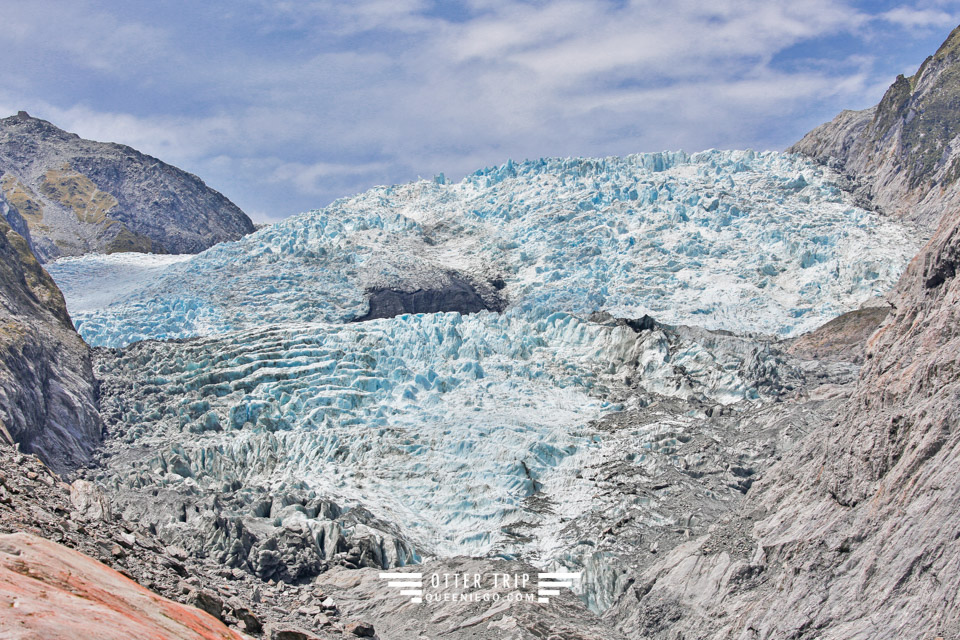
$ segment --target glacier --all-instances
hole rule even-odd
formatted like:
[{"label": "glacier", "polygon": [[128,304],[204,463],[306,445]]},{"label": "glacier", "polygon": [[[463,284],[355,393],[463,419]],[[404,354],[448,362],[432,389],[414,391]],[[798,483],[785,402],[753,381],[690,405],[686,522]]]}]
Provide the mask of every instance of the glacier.
[{"label": "glacier", "polygon": [[[49,264],[81,336],[98,349],[96,372],[102,383],[102,411],[112,437],[97,480],[113,489],[122,510],[148,523],[167,541],[265,576],[258,554],[278,552],[300,577],[366,543],[370,566],[397,566],[435,556],[499,556],[585,572],[584,598],[596,612],[605,609],[622,589],[625,566],[681,535],[690,535],[747,489],[754,475],[800,435],[798,429],[769,424],[769,412],[787,397],[803,399],[795,423],[817,422],[832,406],[810,390],[852,379],[856,368],[801,362],[784,352],[790,338],[863,305],[880,304],[922,239],[914,229],[855,206],[830,170],[796,156],[767,152],[652,153],[606,159],[543,159],[483,169],[454,184],[441,178],[369,190],[192,256],[90,255]],[[372,290],[423,291],[440,288],[453,277],[505,302],[502,312],[406,314],[366,321]],[[149,506],[157,495],[176,502],[176,518]],[[610,527],[630,531],[629,545],[609,538]],[[318,499],[335,501],[337,509],[315,507]]]},{"label": "glacier", "polygon": [[167,267],[192,258],[192,254],[167,255],[161,254],[132,253],[96,254],[61,258],[46,267],[55,276],[58,286],[64,294],[69,310],[74,316],[106,307],[112,304],[123,302],[146,284],[160,276]]},{"label": "glacier", "polygon": [[[839,190],[830,171],[799,157],[770,152],[709,151],[696,154],[663,153],[601,159],[542,159],[481,170],[452,185],[441,179],[377,188],[266,228],[235,243],[220,244],[190,260],[172,264],[125,296],[96,308],[77,308],[74,318],[79,332],[93,346],[123,346],[142,339],[190,338],[281,322],[347,322],[368,313],[367,291],[376,287],[428,288],[452,271],[471,274],[477,282],[499,282],[511,307],[534,313],[606,311],[618,317],[653,316],[666,323],[788,336],[807,331],[886,292],[919,245],[919,236],[895,222],[858,208]],[[70,274],[88,272],[102,257],[87,257],[52,264],[50,270],[70,301],[85,284]]]},{"label": "glacier", "polygon": [[[770,349],[726,350],[707,344],[708,334],[672,339],[660,328],[638,333],[623,324],[590,322],[561,312],[536,321],[510,310],[504,314],[424,314],[350,325],[320,324],[251,329],[187,342],[144,344],[111,362],[109,375],[131,381],[137,402],[123,408],[124,439],[150,448],[155,452],[130,468],[137,484],[144,482],[138,472],[157,473],[168,482],[189,480],[209,489],[225,484],[305,482],[314,490],[343,504],[366,504],[376,515],[400,525],[424,553],[445,555],[517,552],[505,543],[501,528],[531,517],[521,504],[556,474],[573,478],[578,466],[565,460],[580,450],[599,447],[601,440],[589,423],[624,406],[614,399],[626,395],[627,377],[636,377],[648,392],[717,403],[769,396],[748,370],[770,368],[777,356]],[[179,459],[179,471],[170,471],[173,456]]]}]

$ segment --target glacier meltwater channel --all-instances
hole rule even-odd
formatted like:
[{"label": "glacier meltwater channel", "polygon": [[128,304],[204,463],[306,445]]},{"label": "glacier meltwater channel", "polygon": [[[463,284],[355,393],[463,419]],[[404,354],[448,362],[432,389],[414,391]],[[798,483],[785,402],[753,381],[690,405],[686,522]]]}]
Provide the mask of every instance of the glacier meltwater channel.
[{"label": "glacier meltwater channel", "polygon": [[[529,498],[543,492],[556,504],[583,504],[589,494],[577,472],[606,437],[590,424],[630,400],[624,389],[638,385],[650,393],[728,403],[766,399],[743,371],[772,356],[766,352],[718,352],[698,337],[672,344],[656,329],[639,338],[629,327],[593,317],[594,312],[737,332],[793,336],[885,294],[920,244],[914,231],[853,205],[826,170],[798,157],[774,153],[708,151],[700,154],[662,153],[613,158],[539,160],[484,169],[454,184],[439,179],[370,190],[187,259],[87,256],[50,264],[81,335],[93,346],[122,347],[148,339],[135,350],[118,351],[108,366],[132,384],[139,400],[124,406],[117,430],[151,449],[141,468],[171,484],[190,483],[209,490],[236,482],[274,488],[302,483],[347,505],[360,504],[401,528],[422,554],[520,554],[538,548],[541,563],[556,561],[538,541],[508,542],[502,529],[528,518]],[[496,284],[507,304],[505,312],[419,314],[362,322],[370,288],[426,289],[453,272]]]}]

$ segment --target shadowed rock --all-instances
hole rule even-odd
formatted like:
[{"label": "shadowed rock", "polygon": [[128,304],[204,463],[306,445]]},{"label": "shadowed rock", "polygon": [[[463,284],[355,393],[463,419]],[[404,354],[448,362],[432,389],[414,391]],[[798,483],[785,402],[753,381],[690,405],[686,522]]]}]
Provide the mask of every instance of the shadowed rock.
[{"label": "shadowed rock", "polygon": [[[354,320],[358,322],[381,318],[389,318],[406,314],[458,312],[464,315],[486,310],[500,313],[506,305],[499,296],[488,293],[486,300],[469,280],[455,273],[448,273],[438,287],[407,290],[396,288],[375,288],[368,290],[369,310],[367,314]],[[496,285],[492,283],[489,289],[496,291]]]},{"label": "shadowed rock", "polygon": [[101,422],[97,409],[97,393],[88,348],[74,330],[62,296],[54,282],[33,256],[25,240],[0,217],[0,438],[19,444],[22,450],[38,454],[51,467],[61,472],[86,463],[101,438]]}]

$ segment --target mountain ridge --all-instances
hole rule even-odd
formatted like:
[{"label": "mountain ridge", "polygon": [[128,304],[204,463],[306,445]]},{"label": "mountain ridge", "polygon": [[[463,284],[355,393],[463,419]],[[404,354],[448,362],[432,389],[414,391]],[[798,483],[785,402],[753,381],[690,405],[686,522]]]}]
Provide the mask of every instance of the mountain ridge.
[{"label": "mountain ridge", "polygon": [[[903,125],[912,107],[924,104],[928,91],[960,73],[960,27],[911,79],[898,77],[876,109],[845,113],[805,137],[798,146],[824,159],[832,152],[841,151],[840,163],[866,184],[866,193],[892,214],[913,217],[933,230],[932,238],[910,263],[889,299],[892,311],[866,341],[863,367],[851,396],[828,423],[821,425],[760,478],[739,507],[736,519],[754,524],[736,537],[754,553],[739,558],[718,549],[717,530],[684,544],[636,578],[635,585],[607,615],[619,625],[656,638],[701,637],[801,638],[956,637],[960,632],[960,612],[956,605],[958,562],[954,544],[960,523],[960,497],[955,473],[960,463],[960,376],[957,365],[960,352],[960,215],[954,206],[957,191],[952,173],[953,141],[932,137],[913,147]],[[954,131],[960,120],[953,110],[929,110],[929,131]],[[885,134],[867,145],[877,131]]]},{"label": "mountain ridge", "polygon": [[236,240],[254,231],[252,220],[224,196],[206,185],[200,178],[122,144],[89,141],[21,111],[16,115],[0,120],[0,208],[11,225],[24,232],[37,256],[43,263],[61,256],[130,251],[157,253],[196,253],[222,241]]},{"label": "mountain ridge", "polygon": [[928,57],[911,78],[899,75],[876,106],[858,111],[844,110],[833,120],[814,129],[789,148],[788,152],[799,153],[838,170],[848,178],[847,188],[857,195],[859,203],[899,218],[916,221],[930,234],[936,226],[944,208],[960,206],[960,55],[960,27],[953,30],[935,54]]}]

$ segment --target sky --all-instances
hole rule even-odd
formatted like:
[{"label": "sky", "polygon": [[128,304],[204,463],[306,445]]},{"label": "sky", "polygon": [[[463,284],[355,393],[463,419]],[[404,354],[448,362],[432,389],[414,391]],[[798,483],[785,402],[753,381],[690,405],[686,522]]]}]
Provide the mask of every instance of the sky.
[{"label": "sky", "polygon": [[86,138],[124,143],[200,176],[259,222],[274,221],[383,184],[403,183],[443,173],[454,181],[482,167],[545,156],[609,156],[651,151],[746,148],[781,150],[841,110],[872,107],[898,74],[911,75],[960,22],[960,1],[870,2],[839,0],[652,0],[228,0],[131,2],[127,0],[5,2],[0,38],[0,118],[23,110]]}]

